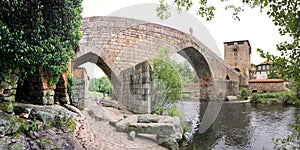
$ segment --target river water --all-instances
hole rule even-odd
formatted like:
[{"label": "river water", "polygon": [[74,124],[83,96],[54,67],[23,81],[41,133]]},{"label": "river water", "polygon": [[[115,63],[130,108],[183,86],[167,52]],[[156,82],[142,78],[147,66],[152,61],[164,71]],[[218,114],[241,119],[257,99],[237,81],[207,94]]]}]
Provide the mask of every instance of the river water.
[{"label": "river water", "polygon": [[190,128],[189,132],[185,135],[187,139],[186,142],[182,143],[181,149],[201,150],[208,150],[212,149],[217,150],[260,150],[264,148],[268,150],[273,149],[274,145],[271,138],[282,138],[292,133],[291,129],[286,126],[293,123],[300,123],[299,119],[295,116],[300,113],[300,107],[296,107],[279,105],[274,105],[228,102],[224,102],[218,115],[212,125],[205,132],[200,134],[197,130],[199,126],[202,115],[204,113],[207,106],[207,102],[189,101],[184,101],[176,105],[179,110],[183,115],[183,118]]}]

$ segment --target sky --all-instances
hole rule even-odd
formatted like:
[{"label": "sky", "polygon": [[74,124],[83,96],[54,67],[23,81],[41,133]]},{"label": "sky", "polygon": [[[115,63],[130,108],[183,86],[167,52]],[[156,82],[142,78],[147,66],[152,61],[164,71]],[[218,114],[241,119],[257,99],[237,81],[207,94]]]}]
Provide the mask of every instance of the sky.
[{"label": "sky", "polygon": [[[277,54],[276,49],[276,44],[281,41],[288,39],[279,35],[277,27],[273,23],[271,19],[263,12],[261,14],[259,9],[252,9],[248,6],[244,6],[245,11],[240,15],[241,21],[237,21],[233,19],[230,11],[225,11],[224,6],[230,4],[228,3],[215,2],[211,4],[217,7],[213,20],[207,21],[199,16],[196,15],[197,5],[193,6],[187,13],[180,14],[172,12],[170,20],[159,22],[159,20],[156,16],[155,8],[150,7],[155,3],[158,3],[158,0],[83,0],[83,10],[82,15],[83,17],[98,16],[108,16],[106,15],[121,16],[124,14],[125,17],[130,17],[130,15],[134,18],[148,21],[151,17],[150,21],[174,27],[175,23],[175,28],[180,28],[179,26],[186,27],[182,31],[187,32],[188,28],[186,26],[187,22],[182,20],[187,16],[182,17],[182,15],[189,15],[189,22],[194,21],[190,24],[196,35],[192,34],[210,48],[220,57],[223,59],[223,42],[242,40],[249,40],[252,49],[251,58],[251,63],[258,64],[264,61],[259,55],[255,49],[260,48],[273,54]],[[237,0],[233,0],[234,4],[239,6],[240,5]],[[150,6],[146,9],[139,9],[145,6]],[[172,22],[172,17],[179,21]],[[206,41],[211,38],[215,42],[211,42],[212,40]],[[195,5],[198,2],[194,0]],[[202,35],[205,31],[205,36]]]}]

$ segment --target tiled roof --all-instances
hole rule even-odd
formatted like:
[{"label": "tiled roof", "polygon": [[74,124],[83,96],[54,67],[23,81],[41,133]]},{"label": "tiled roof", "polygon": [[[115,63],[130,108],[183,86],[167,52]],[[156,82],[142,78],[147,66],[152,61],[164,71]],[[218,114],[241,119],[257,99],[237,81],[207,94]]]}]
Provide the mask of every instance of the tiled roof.
[{"label": "tiled roof", "polygon": [[253,79],[248,81],[250,82],[248,83],[280,83],[285,81],[282,79]]}]

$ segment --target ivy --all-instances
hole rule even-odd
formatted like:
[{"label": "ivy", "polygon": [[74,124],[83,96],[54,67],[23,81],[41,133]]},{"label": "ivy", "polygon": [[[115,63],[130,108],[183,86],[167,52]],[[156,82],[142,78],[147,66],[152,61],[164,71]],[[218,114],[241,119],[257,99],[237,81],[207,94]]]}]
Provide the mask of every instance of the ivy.
[{"label": "ivy", "polygon": [[74,53],[73,51],[77,46],[81,37],[80,26],[81,28],[81,6],[82,0],[20,0],[5,0],[0,2],[0,55],[1,59],[0,66],[0,80],[3,80],[10,73],[11,69],[19,68],[20,72],[20,79],[23,80],[29,75],[37,72],[38,68],[43,67],[48,75],[52,77],[60,76],[62,72],[67,72],[69,60],[73,57]]}]

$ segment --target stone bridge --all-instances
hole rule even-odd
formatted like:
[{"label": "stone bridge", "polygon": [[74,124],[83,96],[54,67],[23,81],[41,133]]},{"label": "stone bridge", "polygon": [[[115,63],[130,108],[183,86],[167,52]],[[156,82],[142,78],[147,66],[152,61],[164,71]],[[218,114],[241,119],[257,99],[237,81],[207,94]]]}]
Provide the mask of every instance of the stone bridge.
[{"label": "stone bridge", "polygon": [[76,50],[76,54],[72,64],[72,68],[75,68],[82,64],[89,62],[93,63],[99,66],[108,77],[112,80],[117,79],[121,72],[122,71],[128,68],[133,67],[137,64],[155,57],[158,51],[164,48],[168,48],[170,51],[170,55],[177,53],[184,57],[193,67],[199,79],[200,93],[202,99],[208,99],[212,96],[220,93],[224,95],[236,95],[236,89],[228,88],[228,84],[225,83],[231,81],[239,85],[240,77],[241,75],[228,65],[211,50],[194,37],[188,34],[173,28],[153,23],[127,18],[103,16],[83,18],[82,31],[83,36],[80,42],[79,48]]}]

